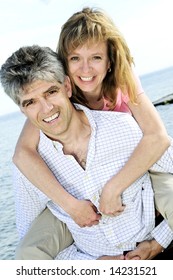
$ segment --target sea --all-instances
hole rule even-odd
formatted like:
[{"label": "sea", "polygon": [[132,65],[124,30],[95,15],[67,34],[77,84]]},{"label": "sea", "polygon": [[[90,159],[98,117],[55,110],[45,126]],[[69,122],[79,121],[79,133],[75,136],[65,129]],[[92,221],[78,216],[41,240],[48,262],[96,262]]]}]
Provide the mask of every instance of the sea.
[{"label": "sea", "polygon": [[[25,121],[24,115],[19,112],[15,112],[7,115],[0,116],[0,221],[0,260],[13,260],[16,246],[18,244],[19,240],[16,228],[15,219],[15,207],[13,190],[12,181],[12,156],[14,152],[16,142],[19,136],[21,130]],[[173,67],[172,67],[144,75],[140,77],[143,87],[146,93],[152,101],[158,100],[160,98],[173,93]],[[169,134],[173,137],[173,104],[168,105],[164,105],[156,107],[164,123]]]}]

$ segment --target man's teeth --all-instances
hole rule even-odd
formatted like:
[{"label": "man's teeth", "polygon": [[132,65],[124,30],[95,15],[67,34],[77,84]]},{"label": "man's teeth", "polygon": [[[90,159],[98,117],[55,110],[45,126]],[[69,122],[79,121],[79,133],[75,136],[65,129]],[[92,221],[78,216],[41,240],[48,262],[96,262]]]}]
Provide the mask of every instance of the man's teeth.
[{"label": "man's teeth", "polygon": [[56,113],[50,117],[44,119],[45,122],[50,122],[58,117],[59,115],[60,114]]},{"label": "man's teeth", "polygon": [[82,81],[91,81],[93,78],[94,77],[80,77]]}]

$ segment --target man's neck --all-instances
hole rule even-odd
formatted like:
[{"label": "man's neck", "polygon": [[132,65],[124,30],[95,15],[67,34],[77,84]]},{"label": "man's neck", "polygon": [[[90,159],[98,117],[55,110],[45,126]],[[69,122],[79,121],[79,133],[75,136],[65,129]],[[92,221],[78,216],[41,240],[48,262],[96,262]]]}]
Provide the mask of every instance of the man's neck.
[{"label": "man's neck", "polygon": [[57,139],[52,139],[52,140],[60,142],[63,146],[63,151],[65,155],[72,155],[81,166],[81,167],[85,169],[87,156],[88,146],[89,141],[90,139],[91,131],[91,127],[89,123],[88,119],[86,115],[83,111],[77,110],[75,114],[73,115],[73,119],[68,129],[64,134],[57,137]]},{"label": "man's neck", "polygon": [[91,134],[91,129],[90,125],[86,116],[82,111],[78,111],[78,112],[80,115],[80,121],[78,124],[76,131],[73,132],[68,139],[68,141],[65,141],[63,144],[63,150],[64,154],[72,155],[81,166],[81,167],[85,169],[87,156],[88,146]]}]

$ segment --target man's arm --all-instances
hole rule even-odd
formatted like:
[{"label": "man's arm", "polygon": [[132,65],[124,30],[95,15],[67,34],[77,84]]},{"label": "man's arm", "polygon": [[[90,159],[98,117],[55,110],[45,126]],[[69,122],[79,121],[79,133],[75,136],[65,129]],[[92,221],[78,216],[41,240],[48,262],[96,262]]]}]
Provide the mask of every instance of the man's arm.
[{"label": "man's arm", "polygon": [[15,196],[16,218],[16,223],[20,238],[21,238],[25,235],[34,219],[45,209],[46,205],[45,201],[44,199],[42,203],[39,198],[39,197],[36,192],[34,192],[32,188],[32,184],[26,179],[18,169],[14,166],[13,171],[13,180]]},{"label": "man's arm", "polygon": [[165,220],[164,220],[157,226],[156,226],[152,232],[153,239],[151,240],[146,240],[138,244],[137,248],[134,250],[129,252],[125,255],[125,259],[128,260],[134,259],[134,257],[139,256],[140,259],[143,260],[148,260],[152,259],[160,253],[163,252],[164,249],[166,249],[173,239],[173,233],[172,231]]},{"label": "man's arm", "polygon": [[155,240],[154,239],[152,240],[147,240],[140,243],[138,245],[136,249],[125,254],[125,260],[132,260],[137,258],[141,260],[150,260],[154,258],[156,256],[163,251],[164,248]]},{"label": "man's arm", "polygon": [[172,241],[173,239],[173,232],[166,221],[167,220],[164,220],[154,228],[151,234],[152,234],[152,236],[163,248],[167,248]]}]

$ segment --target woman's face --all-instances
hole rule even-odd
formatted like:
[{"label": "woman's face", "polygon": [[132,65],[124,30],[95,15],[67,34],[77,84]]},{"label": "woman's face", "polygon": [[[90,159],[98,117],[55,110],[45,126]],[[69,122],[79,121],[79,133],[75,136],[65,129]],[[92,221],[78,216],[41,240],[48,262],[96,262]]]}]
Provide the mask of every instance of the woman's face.
[{"label": "woman's face", "polygon": [[74,82],[84,93],[85,97],[95,96],[99,96],[103,80],[105,77],[110,66],[110,63],[107,52],[107,44],[104,42],[98,42],[100,43],[89,44],[87,43],[77,48],[71,52],[68,56],[68,63],[69,73]]}]

